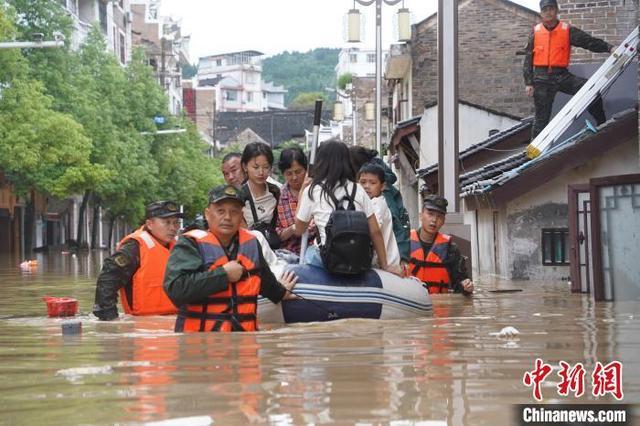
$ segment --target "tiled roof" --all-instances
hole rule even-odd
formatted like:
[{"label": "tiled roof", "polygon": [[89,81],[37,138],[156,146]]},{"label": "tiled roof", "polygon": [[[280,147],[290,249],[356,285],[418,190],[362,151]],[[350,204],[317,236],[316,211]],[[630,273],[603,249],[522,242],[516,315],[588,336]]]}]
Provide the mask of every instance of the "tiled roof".
[{"label": "tiled roof", "polygon": [[593,139],[598,139],[596,145],[602,153],[617,142],[619,138],[614,141],[606,134],[610,131],[614,131],[618,125],[623,125],[637,116],[637,109],[628,109],[617,114],[599,127],[596,133],[589,131],[586,127],[571,137],[559,143],[545,151],[538,157],[532,160],[528,159],[524,152],[516,154],[460,176],[461,197],[488,193],[520,176],[541,166],[546,162],[565,156],[575,155],[576,149],[580,150],[585,145]]},{"label": "tiled roof", "polygon": [[[252,130],[273,147],[277,146],[286,141],[305,136],[305,130],[312,131],[314,110],[305,111],[275,111],[253,112],[220,112],[216,114],[216,139],[224,144],[235,135],[248,128]],[[321,119],[327,121],[331,119],[331,111],[324,110]]]}]

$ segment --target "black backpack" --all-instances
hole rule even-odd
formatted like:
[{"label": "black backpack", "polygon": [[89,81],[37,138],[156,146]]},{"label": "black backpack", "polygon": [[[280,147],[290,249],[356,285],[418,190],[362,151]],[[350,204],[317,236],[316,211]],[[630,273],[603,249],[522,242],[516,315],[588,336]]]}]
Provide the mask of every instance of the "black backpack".
[{"label": "black backpack", "polygon": [[[325,229],[326,237],[325,244],[320,247],[321,258],[326,269],[332,273],[344,275],[359,275],[371,269],[371,263],[373,254],[371,238],[369,232],[368,220],[365,213],[361,211],[356,211],[354,203],[357,187],[354,182],[352,196],[345,195],[341,201],[337,200],[331,191],[324,188],[336,208],[331,214]],[[348,201],[347,209],[343,209],[344,200]]]}]

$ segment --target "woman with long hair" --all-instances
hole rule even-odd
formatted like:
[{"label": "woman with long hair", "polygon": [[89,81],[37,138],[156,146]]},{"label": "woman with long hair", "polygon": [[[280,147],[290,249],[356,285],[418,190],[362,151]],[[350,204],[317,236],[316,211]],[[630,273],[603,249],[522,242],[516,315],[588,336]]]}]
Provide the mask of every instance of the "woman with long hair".
[{"label": "woman with long hair", "polygon": [[[350,161],[349,150],[345,144],[337,140],[332,139],[322,143],[318,149],[311,180],[309,186],[303,188],[296,216],[295,229],[295,235],[300,236],[306,231],[312,218],[317,226],[321,247],[326,243],[326,227],[332,214],[337,207],[334,200],[350,199],[356,211],[361,211],[365,213],[371,239],[373,246],[378,258],[380,268],[396,273],[400,273],[387,264],[387,258],[382,235],[369,198],[363,188],[355,182],[355,172]],[[310,246],[304,256],[308,264],[324,266],[318,246]]]},{"label": "woman with long hair", "polygon": [[270,175],[274,160],[271,148],[266,144],[259,142],[251,142],[244,148],[241,159],[241,165],[248,179],[241,189],[246,204],[243,210],[244,219],[249,229],[257,230],[264,234],[271,248],[275,250],[280,247],[280,241],[275,230],[277,218],[276,208],[280,194],[279,188],[267,181]]}]

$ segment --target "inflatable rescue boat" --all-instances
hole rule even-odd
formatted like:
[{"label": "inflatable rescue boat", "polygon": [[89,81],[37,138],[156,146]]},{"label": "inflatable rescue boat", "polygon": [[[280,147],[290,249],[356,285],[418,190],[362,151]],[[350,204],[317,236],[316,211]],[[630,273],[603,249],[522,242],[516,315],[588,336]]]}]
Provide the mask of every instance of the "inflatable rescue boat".
[{"label": "inflatable rescue boat", "polygon": [[351,318],[390,319],[413,318],[430,315],[432,308],[431,298],[420,281],[414,278],[401,278],[385,271],[374,269],[359,277],[346,277],[329,274],[325,269],[309,265],[293,265],[289,264],[271,268],[278,278],[284,269],[293,270],[298,277],[298,281],[293,291],[301,298],[294,300],[287,300],[275,305],[266,298],[258,298],[258,318],[260,323],[287,323],[312,322]]}]

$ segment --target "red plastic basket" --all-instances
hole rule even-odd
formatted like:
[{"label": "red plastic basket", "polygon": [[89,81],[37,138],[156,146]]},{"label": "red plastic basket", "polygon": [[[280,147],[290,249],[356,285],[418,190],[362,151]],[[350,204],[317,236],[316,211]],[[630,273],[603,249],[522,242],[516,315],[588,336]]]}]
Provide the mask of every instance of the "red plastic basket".
[{"label": "red plastic basket", "polygon": [[50,317],[67,317],[76,315],[78,311],[78,303],[77,299],[72,298],[68,297],[52,297],[46,296],[42,298],[47,303],[47,315]]}]

